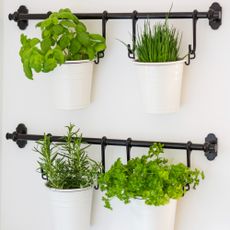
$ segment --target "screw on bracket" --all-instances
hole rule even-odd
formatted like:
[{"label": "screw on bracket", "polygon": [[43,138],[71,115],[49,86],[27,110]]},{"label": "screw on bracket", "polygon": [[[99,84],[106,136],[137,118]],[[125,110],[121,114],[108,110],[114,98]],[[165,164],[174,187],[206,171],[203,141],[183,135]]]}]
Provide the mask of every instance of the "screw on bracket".
[{"label": "screw on bracket", "polygon": [[8,18],[10,19],[8,20],[13,20],[17,22],[18,27],[22,30],[25,30],[27,28],[28,24],[28,20],[20,20],[20,14],[28,14],[29,12],[29,11],[26,6],[22,5],[18,8],[18,10],[12,14],[9,14]]},{"label": "screw on bracket", "polygon": [[209,25],[210,25],[212,29],[217,30],[220,26],[222,23],[222,8],[219,3],[215,2],[210,6],[208,13]]},{"label": "screw on bracket", "polygon": [[209,161],[214,160],[217,155],[217,153],[218,149],[217,151],[218,140],[216,136],[214,134],[210,133],[205,139],[205,143],[204,147],[205,155]]},{"label": "screw on bracket", "polygon": [[[16,132],[13,133],[17,135],[16,136],[19,134],[27,134],[27,127],[23,124],[22,123],[18,125],[16,129]],[[19,148],[24,148],[27,144],[27,140],[17,140],[17,136],[14,141],[15,141]]]}]

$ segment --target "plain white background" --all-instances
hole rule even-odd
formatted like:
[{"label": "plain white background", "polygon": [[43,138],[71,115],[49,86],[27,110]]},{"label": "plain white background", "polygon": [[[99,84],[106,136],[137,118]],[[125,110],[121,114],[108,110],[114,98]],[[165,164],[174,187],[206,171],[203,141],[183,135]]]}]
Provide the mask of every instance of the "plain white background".
[{"label": "plain white background", "polygon": [[[172,1],[128,0],[107,1],[99,0],[60,1],[44,0],[37,1],[27,0],[4,0],[1,4],[3,14],[4,30],[1,24],[1,51],[1,72],[3,67],[0,90],[2,96],[0,114],[2,118],[1,131],[1,217],[0,221],[1,230],[52,230],[49,210],[47,194],[39,174],[36,170],[36,161],[38,157],[32,150],[35,143],[31,142],[23,149],[19,149],[13,142],[5,140],[5,133],[14,131],[18,123],[22,122],[26,124],[29,133],[41,134],[48,132],[58,135],[63,135],[65,131],[64,126],[72,122],[82,129],[84,136],[94,137],[127,138],[146,140],[186,142],[190,140],[197,143],[203,143],[207,134],[211,132],[215,133],[219,141],[219,154],[215,161],[209,162],[204,156],[203,152],[192,152],[192,165],[201,169],[205,172],[206,177],[196,191],[191,191],[178,202],[175,230],[230,230],[229,210],[230,202],[229,194],[230,184],[230,157],[229,152],[230,148],[229,135],[230,137],[229,71],[230,4],[228,0],[219,1],[223,8],[223,24],[216,32],[210,28],[207,20],[199,20],[197,28],[197,58],[185,69],[184,73],[181,110],[177,113],[168,115],[147,115],[142,111],[134,65],[127,57],[127,52],[124,46],[119,43],[117,38],[127,42],[131,42],[131,21],[123,20],[111,21],[107,23],[107,48],[105,57],[99,65],[95,66],[92,104],[86,109],[79,111],[58,111],[53,107],[50,90],[52,74],[40,75],[36,76],[34,81],[27,80],[24,76],[18,53],[20,46],[19,40],[21,32],[14,22],[8,21],[8,13],[14,12],[21,4],[25,4],[29,9],[31,13],[44,13],[50,10],[54,11],[64,7],[69,7],[75,12],[101,12],[105,10],[110,12],[153,11],[167,11],[170,7]],[[99,230],[127,229],[129,225],[129,213],[109,212],[103,208],[100,192],[95,192],[92,223],[92,230]],[[195,0],[191,1],[175,0],[173,11],[191,11],[195,9],[202,11],[207,11],[212,2],[207,0]],[[192,33],[191,20],[172,20],[171,22],[183,32],[182,54],[186,53],[188,44],[192,42]],[[125,155],[125,149],[120,147],[114,148],[108,146],[106,158],[108,167],[117,157]],[[185,161],[185,151],[165,151],[176,161]],[[90,31],[101,33],[100,21],[86,21]],[[37,31],[34,27],[36,21],[30,21],[28,29],[23,32],[30,36],[36,35]],[[90,154],[96,159],[100,158],[100,147],[91,146],[89,150]],[[137,154],[145,153],[147,149],[132,149]]]}]

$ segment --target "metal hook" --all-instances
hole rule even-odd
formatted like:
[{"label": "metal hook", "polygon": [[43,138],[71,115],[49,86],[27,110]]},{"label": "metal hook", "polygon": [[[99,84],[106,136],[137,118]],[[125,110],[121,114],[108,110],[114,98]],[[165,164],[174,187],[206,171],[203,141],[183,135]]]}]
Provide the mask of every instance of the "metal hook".
[{"label": "metal hook", "polygon": [[127,163],[130,159],[130,153],[132,145],[131,144],[132,139],[130,138],[129,137],[126,141],[126,149],[127,159]]},{"label": "metal hook", "polygon": [[44,180],[48,181],[48,177],[47,176],[44,172],[42,168],[41,169],[41,178]]},{"label": "metal hook", "polygon": [[[107,11],[103,11],[102,18],[102,35],[106,40],[106,24],[108,20],[108,13]],[[100,51],[102,52],[97,53],[96,57],[96,61],[95,59],[94,62],[95,64],[99,64],[100,57],[101,58],[105,57],[104,56],[104,51]]]},{"label": "metal hook", "polygon": [[[98,181],[97,182],[97,183],[98,184],[94,185],[94,189],[97,190],[99,189],[99,186]],[[97,175],[97,181],[98,180],[98,176]]]},{"label": "metal hook", "polygon": [[102,18],[102,35],[105,39],[106,37],[106,24],[108,20],[108,12],[107,11],[103,11]]},{"label": "metal hook", "polygon": [[136,41],[136,24],[138,19],[137,16],[138,12],[135,10],[134,12],[133,10],[132,17],[132,44],[133,42],[132,49],[130,44],[127,45],[128,51],[128,57],[132,59],[135,59],[135,55]]},{"label": "metal hook", "polygon": [[[192,143],[193,142],[189,141],[188,140],[186,148],[187,160],[187,167],[189,167],[190,169],[191,165],[191,156],[192,148],[191,150]],[[189,191],[190,190],[190,186],[188,183],[186,186],[186,191]]]},{"label": "metal hook", "polygon": [[193,142],[189,141],[188,140],[186,148],[187,156],[187,167],[189,167],[190,169],[191,165],[191,156],[192,148],[191,150],[192,143]]},{"label": "metal hook", "polygon": [[[107,138],[104,136],[103,138],[102,136],[101,143],[101,155],[102,169],[102,173],[105,173],[105,149],[107,144],[106,142]],[[94,189],[97,190],[99,189],[99,186],[97,182],[97,185],[94,186]]]},{"label": "metal hook", "polygon": [[188,53],[188,59],[185,63],[186,65],[190,65],[190,63],[191,59],[195,59],[196,55],[196,34],[197,30],[196,32],[196,27],[198,19],[197,15],[198,13],[197,9],[196,11],[195,9],[193,12],[193,46],[190,44],[189,43],[188,50],[189,50]]},{"label": "metal hook", "polygon": [[101,155],[102,169],[102,173],[105,173],[105,154],[106,142],[107,138],[104,136],[103,138],[102,136],[101,143]]},{"label": "metal hook", "polygon": [[99,64],[99,54],[98,52],[94,61],[95,64]]}]

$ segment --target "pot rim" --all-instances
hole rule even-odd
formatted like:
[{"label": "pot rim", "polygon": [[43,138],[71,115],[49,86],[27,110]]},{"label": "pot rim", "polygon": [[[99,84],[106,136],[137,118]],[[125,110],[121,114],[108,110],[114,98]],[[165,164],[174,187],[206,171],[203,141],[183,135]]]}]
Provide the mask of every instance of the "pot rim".
[{"label": "pot rim", "polygon": [[93,59],[92,61],[88,59],[84,59],[86,60],[69,60],[65,61],[64,65],[65,64],[80,64],[89,63],[93,63]]},{"label": "pot rim", "polygon": [[140,62],[136,60],[132,61],[135,63],[133,64],[139,65],[143,65],[152,66],[156,65],[156,66],[160,65],[158,66],[167,65],[172,65],[176,64],[183,63],[187,60],[184,59],[182,60],[173,61],[167,62]]},{"label": "pot rim", "polygon": [[45,186],[48,190],[55,192],[68,193],[75,192],[79,192],[86,191],[92,189],[93,189],[93,184],[92,186],[84,187],[86,188],[81,188],[65,189],[60,189],[49,187],[48,187],[46,183]]}]

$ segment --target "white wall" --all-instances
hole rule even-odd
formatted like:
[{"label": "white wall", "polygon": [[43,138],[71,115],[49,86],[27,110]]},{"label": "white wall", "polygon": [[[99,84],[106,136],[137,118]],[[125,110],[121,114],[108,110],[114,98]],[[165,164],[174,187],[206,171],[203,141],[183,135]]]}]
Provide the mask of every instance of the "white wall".
[{"label": "white wall", "polygon": [[[230,230],[230,224],[229,212],[230,166],[229,143],[230,129],[229,119],[230,115],[229,94],[229,68],[230,4],[228,0],[219,1],[223,8],[223,24],[218,31],[211,30],[207,20],[199,20],[197,31],[197,57],[185,70],[183,86],[182,107],[178,113],[170,115],[147,115],[142,112],[138,91],[138,87],[133,64],[128,60],[126,50],[116,39],[130,41],[131,21],[108,21],[106,57],[95,68],[95,76],[92,105],[85,110],[68,112],[55,110],[50,101],[50,88],[49,75],[38,77],[33,81],[27,80],[23,74],[18,53],[20,31],[13,22],[8,21],[7,17],[8,13],[15,11],[21,3],[27,5],[30,11],[36,13],[68,7],[77,12],[101,12],[106,9],[110,12],[129,12],[135,9],[139,11],[165,11],[169,9],[172,1],[127,0],[125,1],[81,0],[77,2],[72,0],[60,1],[44,0],[37,1],[27,0],[5,0],[4,13],[4,66],[3,85],[0,90],[3,94],[3,102],[1,106],[2,125],[1,168],[1,230],[51,230],[51,224],[49,214],[47,195],[39,175],[36,171],[36,155],[32,150],[34,143],[29,143],[25,149],[19,149],[13,142],[5,140],[5,133],[14,130],[18,123],[23,122],[27,125],[29,133],[38,133],[49,132],[61,136],[64,132],[64,126],[71,122],[79,126],[84,136],[101,137],[105,135],[112,138],[124,138],[131,137],[135,139],[185,142],[189,140],[199,143],[203,143],[205,136],[210,132],[214,132],[219,140],[219,154],[215,161],[209,163],[201,152],[193,152],[192,157],[192,165],[204,170],[206,178],[195,192],[191,191],[179,201],[176,222],[176,230]],[[95,192],[92,230],[111,230],[121,223],[122,217],[105,210],[100,199],[100,192]],[[201,11],[207,11],[212,1],[205,0],[201,1],[197,0],[190,1],[176,0],[174,4],[174,11],[191,11],[196,8]],[[186,52],[188,43],[191,42],[191,21],[181,20],[172,21],[183,31],[183,48]],[[118,156],[125,152],[123,148],[108,148],[107,155],[108,166]],[[91,21],[87,23],[92,31],[100,32],[100,22]],[[25,33],[31,36],[37,33],[34,28],[35,22],[31,22]],[[171,155],[178,160],[184,160],[186,155],[178,151],[173,151]],[[99,159],[99,147],[91,147],[92,155]],[[120,229],[128,229],[128,221],[126,221]]]}]

